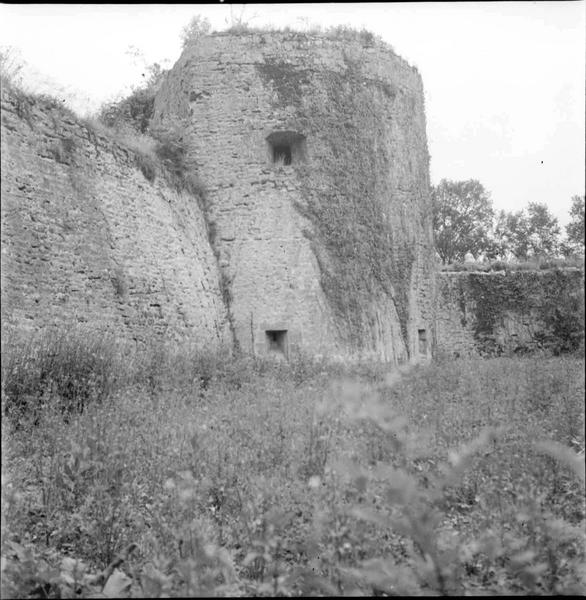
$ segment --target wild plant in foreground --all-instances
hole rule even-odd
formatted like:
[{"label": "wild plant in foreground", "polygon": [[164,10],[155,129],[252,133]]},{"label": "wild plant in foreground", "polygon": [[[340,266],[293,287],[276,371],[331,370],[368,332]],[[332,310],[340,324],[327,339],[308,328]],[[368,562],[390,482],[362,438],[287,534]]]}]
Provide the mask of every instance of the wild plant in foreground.
[{"label": "wild plant in foreground", "polygon": [[[579,431],[583,362],[564,360],[458,362],[406,371],[385,384],[372,376],[370,384],[349,380],[327,385],[328,376],[301,364],[299,375],[287,376],[283,366],[224,361],[210,357],[207,388],[190,382],[205,371],[188,356],[175,372],[161,372],[154,391],[146,384],[90,406],[64,423],[58,410],[42,409],[36,429],[13,431],[7,446],[10,469],[3,484],[2,561],[2,595],[37,597],[241,595],[355,594],[554,593],[583,591],[583,470],[573,448],[583,451],[583,437]],[[564,445],[532,445],[547,434]],[[174,373],[185,389],[170,390]]]},{"label": "wild plant in foreground", "polygon": [[89,335],[85,331],[48,331],[34,335],[26,339],[13,339],[3,344],[2,377],[2,391],[3,409],[15,424],[37,418],[39,409],[44,405],[58,404],[64,414],[83,410],[88,404],[101,401],[112,393],[125,378],[121,357],[122,347],[107,335]]},{"label": "wild plant in foreground", "polygon": [[[321,514],[322,523],[315,529],[323,532],[320,548],[319,563],[323,588],[342,593],[412,594],[431,591],[445,595],[460,594],[470,590],[468,579],[471,571],[479,565],[486,570],[488,581],[500,572],[495,581],[501,593],[506,581],[510,582],[510,592],[521,591],[532,593],[583,593],[586,589],[586,580],[582,567],[586,536],[581,529],[541,508],[537,503],[530,507],[519,507],[515,517],[526,531],[490,532],[475,539],[466,539],[449,524],[450,492],[460,484],[464,475],[474,464],[475,455],[497,444],[502,431],[488,427],[476,438],[449,454],[448,458],[434,474],[429,473],[423,478],[412,468],[417,457],[417,436],[409,435],[406,421],[373,390],[366,394],[364,389],[346,382],[331,401],[330,408],[338,414],[342,409],[351,420],[370,420],[386,434],[395,451],[392,460],[366,465],[351,459],[343,459],[330,466],[328,477],[334,490],[347,489],[347,501],[337,510],[338,503],[327,502],[332,509]],[[371,524],[390,537],[397,535],[407,542],[407,553],[390,552],[348,563],[344,556],[355,548],[368,548],[369,541],[360,535],[365,529],[357,523]],[[584,461],[569,448],[551,443],[536,444],[536,450],[546,453],[573,471],[584,485]],[[335,551],[328,553],[322,550],[330,544]],[[335,531],[345,531],[345,537],[337,536]],[[315,581],[315,565],[310,576]]]}]

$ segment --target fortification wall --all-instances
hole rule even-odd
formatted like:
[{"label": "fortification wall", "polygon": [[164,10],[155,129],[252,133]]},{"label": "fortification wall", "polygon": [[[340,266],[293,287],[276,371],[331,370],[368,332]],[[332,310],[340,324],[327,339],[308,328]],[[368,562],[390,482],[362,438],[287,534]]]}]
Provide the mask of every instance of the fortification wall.
[{"label": "fortification wall", "polygon": [[173,339],[188,338],[202,344],[231,343],[226,312],[220,291],[216,261],[208,243],[204,219],[194,197],[172,190],[160,176],[150,183],[137,166],[136,155],[128,149],[97,133],[51,102],[32,100],[3,91],[1,129],[2,170],[1,187],[1,286],[2,292],[1,315],[4,336],[13,328],[34,330],[50,326],[67,327],[82,323],[110,330],[123,337],[144,341],[158,337]]},{"label": "fortification wall", "polygon": [[190,149],[187,162],[208,188],[208,219],[216,231],[215,244],[232,293],[231,307],[237,340],[245,350],[263,353],[271,346],[270,332],[286,332],[286,352],[301,350],[329,356],[373,358],[396,361],[430,354],[426,339],[433,319],[433,263],[431,225],[429,217],[429,180],[422,84],[419,74],[387,46],[365,39],[340,40],[295,33],[259,33],[242,35],[218,34],[201,38],[197,45],[187,48],[167,78],[156,99],[153,126],[181,130]]},{"label": "fortification wall", "polygon": [[[486,273],[444,272],[434,275],[427,216],[427,169],[422,105],[411,115],[407,106],[417,106],[420,90],[418,76],[388,51],[362,48],[347,56],[334,41],[289,39],[285,44],[268,36],[265,42],[279,58],[267,53],[246,64],[243,44],[261,44],[254,36],[236,41],[223,37],[205,41],[196,57],[184,56],[158,101],[158,124],[166,122],[161,107],[169,105],[175,123],[182,102],[187,111],[181,118],[193,147],[188,160],[207,180],[210,204],[205,217],[194,197],[170,187],[160,171],[152,182],[144,176],[134,151],[95,131],[53,103],[2,93],[1,314],[3,332],[84,323],[144,342],[154,338],[189,339],[206,346],[232,342],[224,288],[209,237],[211,232],[225,278],[229,278],[236,337],[245,350],[267,352],[266,331],[287,331],[287,350],[305,349],[312,353],[397,360],[429,354],[432,340],[436,355],[507,354],[545,348],[556,352],[579,347],[584,338],[584,272],[577,269]],[[344,94],[336,99],[325,80],[342,85],[352,62],[370,49],[372,64],[365,60],[363,74],[375,66],[393,75],[393,86],[405,76],[405,89],[376,96],[384,82],[364,82],[365,96],[348,86],[373,118],[388,117],[379,131]],[[273,164],[269,136],[277,130],[304,135],[303,160],[289,165]],[[308,68],[302,83],[291,84],[306,57],[312,57],[308,42],[321,48],[315,73]],[[317,112],[316,97],[322,89],[324,105],[336,116],[324,126],[325,115],[309,123],[306,102]],[[276,65],[292,60],[279,85]],[[351,130],[359,155],[339,129]],[[367,139],[379,147],[379,154],[365,146]],[[234,84],[248,93],[232,92]],[[372,156],[377,169],[366,166]]]},{"label": "fortification wall", "polygon": [[524,353],[542,349],[557,352],[576,349],[584,342],[584,271],[577,269],[553,269],[540,271],[464,272],[440,272],[437,276],[437,301],[436,324],[434,335],[435,355],[462,356]]}]

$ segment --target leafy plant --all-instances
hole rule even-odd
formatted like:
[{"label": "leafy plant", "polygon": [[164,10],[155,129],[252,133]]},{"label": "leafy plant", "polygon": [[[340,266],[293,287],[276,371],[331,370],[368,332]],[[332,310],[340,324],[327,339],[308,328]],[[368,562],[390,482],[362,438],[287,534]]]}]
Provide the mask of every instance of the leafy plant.
[{"label": "leafy plant", "polygon": [[566,234],[570,247],[580,253],[584,254],[585,236],[585,195],[580,196],[576,195],[571,198],[570,221],[566,226]]},{"label": "leafy plant", "polygon": [[183,29],[181,34],[182,48],[188,47],[196,43],[204,35],[209,33],[211,26],[208,19],[199,15],[195,15]]},{"label": "leafy plant", "polygon": [[2,595],[18,597],[86,597],[98,594],[119,597],[218,595],[306,595],[583,593],[584,523],[583,359],[568,357],[446,362],[391,371],[368,364],[355,369],[306,361],[292,369],[287,364],[211,353],[201,349],[156,344],[125,356],[128,386],[65,421],[51,404],[39,410],[37,426],[3,432]]},{"label": "leafy plant", "polygon": [[107,336],[98,336],[89,341],[81,331],[49,331],[28,338],[16,339],[5,345],[5,358],[2,362],[2,383],[4,410],[16,423],[25,418],[36,418],[38,409],[45,404],[55,403],[65,414],[82,410],[90,403],[101,401],[113,391],[118,382],[117,355],[118,349],[114,341]]},{"label": "leafy plant", "polygon": [[108,103],[101,107],[97,119],[107,127],[118,131],[126,129],[133,130],[141,134],[147,133],[153,113],[155,96],[163,81],[166,73],[158,63],[154,63],[145,67],[147,76],[143,85],[134,88],[130,95],[117,101]]}]

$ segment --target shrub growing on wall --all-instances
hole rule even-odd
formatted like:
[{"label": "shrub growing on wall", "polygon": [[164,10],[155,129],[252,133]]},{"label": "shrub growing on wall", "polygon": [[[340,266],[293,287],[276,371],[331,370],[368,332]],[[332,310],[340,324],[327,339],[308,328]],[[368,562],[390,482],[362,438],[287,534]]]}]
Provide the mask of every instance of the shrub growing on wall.
[{"label": "shrub growing on wall", "polygon": [[209,33],[211,26],[208,19],[199,15],[195,15],[185,27],[183,28],[181,36],[182,42],[182,48],[185,48],[197,42],[202,35]]},{"label": "shrub growing on wall", "polygon": [[134,89],[129,96],[117,101],[104,105],[100,111],[98,118],[102,123],[108,127],[116,129],[123,129],[128,127],[140,133],[146,133],[153,115],[154,101],[157,92],[165,76],[165,72],[157,62],[147,67],[148,76],[145,85]]}]

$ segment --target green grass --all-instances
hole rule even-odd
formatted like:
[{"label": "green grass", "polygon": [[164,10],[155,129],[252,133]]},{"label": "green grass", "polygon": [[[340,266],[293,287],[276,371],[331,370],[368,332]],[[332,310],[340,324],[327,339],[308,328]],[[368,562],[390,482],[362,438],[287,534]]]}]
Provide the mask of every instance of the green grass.
[{"label": "green grass", "polygon": [[[44,406],[35,425],[3,431],[3,596],[36,597],[85,596],[102,591],[106,596],[279,595],[322,594],[537,593],[584,592],[584,490],[574,472],[576,453],[584,453],[584,360],[578,357],[534,358],[447,362],[387,374],[379,367],[364,366],[351,371],[302,359],[289,366],[194,352],[183,363],[163,347],[134,358],[133,378],[64,423],[60,411]],[[552,442],[563,444],[570,459]]]}]

